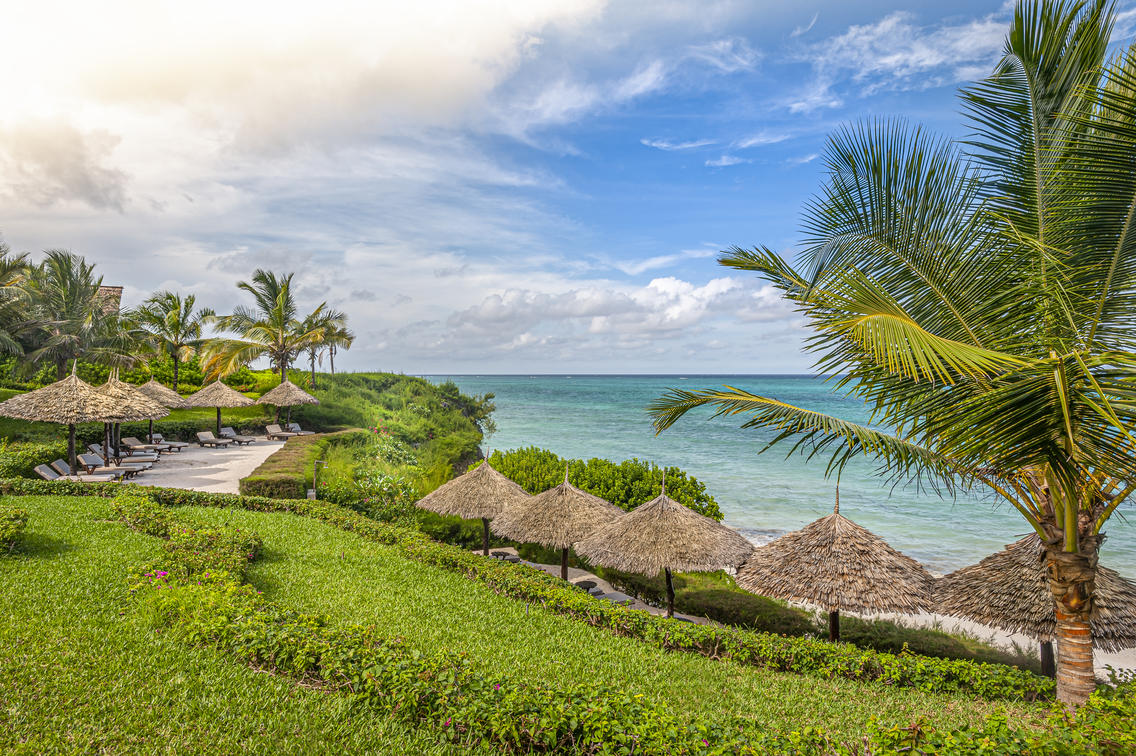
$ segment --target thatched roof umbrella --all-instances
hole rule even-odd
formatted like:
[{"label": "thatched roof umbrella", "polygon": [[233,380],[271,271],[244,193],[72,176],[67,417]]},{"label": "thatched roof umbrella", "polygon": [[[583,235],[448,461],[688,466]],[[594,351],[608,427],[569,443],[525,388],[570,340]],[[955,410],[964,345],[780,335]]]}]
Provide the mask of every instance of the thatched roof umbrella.
[{"label": "thatched roof umbrella", "polygon": [[665,476],[660,496],[635,508],[618,519],[598,529],[575,546],[577,553],[596,564],[652,577],[662,571],[665,576],[668,607],[667,616],[672,618],[674,611],[674,593],[672,571],[687,572],[714,571],[739,565],[753,550],[752,544],[737,532],[694,511],[665,495]]},{"label": "thatched roof umbrella", "polygon": [[[100,393],[113,399],[118,405],[118,416],[107,420],[113,427],[110,440],[116,451],[114,456],[118,457],[118,427],[121,422],[147,420],[152,424],[153,420],[169,414],[169,409],[140,391],[137,387],[119,380],[116,370],[112,372],[107,381],[95,389]],[[104,464],[108,462],[106,430],[104,430]]]},{"label": "thatched roof umbrella", "polygon": [[502,513],[491,522],[491,529],[498,535],[518,541],[536,543],[548,547],[562,550],[561,577],[567,580],[568,554],[572,545],[602,526],[624,516],[623,510],[601,498],[586,492],[569,484],[567,467],[563,483],[517,504]]},{"label": "thatched roof umbrella", "polygon": [[[936,581],[937,612],[972,620],[1008,632],[1028,635],[1041,643],[1043,671],[1052,675],[1053,655],[1052,639],[1056,636],[1055,604],[1045,570],[1043,544],[1036,534],[1021,539],[975,564],[956,571]],[[1105,651],[1115,651],[1136,646],[1136,585],[1111,569],[1098,567],[1093,610],[1090,621],[1094,645]]]},{"label": "thatched roof umbrella", "polygon": [[0,404],[0,415],[23,420],[64,424],[68,426],[68,462],[74,468],[77,463],[75,444],[75,426],[80,423],[102,422],[121,417],[121,412],[118,403],[114,398],[100,392],[77,377],[73,368],[73,373],[62,380],[39,389],[14,396]]},{"label": "thatched roof umbrella", "polygon": [[287,406],[288,410],[287,419],[290,423],[290,410],[292,406],[307,404],[319,404],[318,399],[300,388],[290,381],[286,379],[278,385],[260,397],[255,403],[265,405],[272,405],[278,408]]},{"label": "thatched roof umbrella", "polygon": [[489,544],[490,520],[519,504],[532,498],[523,488],[492,467],[487,459],[475,469],[449,481],[417,502],[417,506],[438,514],[459,516],[464,519],[481,519],[483,527],[483,553],[488,556]]},{"label": "thatched roof umbrella", "polygon": [[216,435],[220,436],[222,408],[232,408],[252,406],[255,402],[222,382],[218,380],[208,385],[186,398],[187,406],[192,407],[209,407],[216,408]]},{"label": "thatched roof umbrella", "polygon": [[839,492],[833,513],[756,549],[738,572],[737,584],[746,590],[763,596],[811,604],[828,611],[830,640],[839,640],[839,614],[841,610],[867,613],[888,612],[916,613],[933,610],[933,578],[921,564],[891,547],[879,537],[839,514]]},{"label": "thatched roof umbrella", "polygon": [[[170,409],[181,409],[187,406],[185,398],[171,389],[151,378],[148,382],[137,387],[137,390],[149,397],[149,398]],[[151,419],[149,424],[148,435],[148,442],[153,444],[153,420]]]}]

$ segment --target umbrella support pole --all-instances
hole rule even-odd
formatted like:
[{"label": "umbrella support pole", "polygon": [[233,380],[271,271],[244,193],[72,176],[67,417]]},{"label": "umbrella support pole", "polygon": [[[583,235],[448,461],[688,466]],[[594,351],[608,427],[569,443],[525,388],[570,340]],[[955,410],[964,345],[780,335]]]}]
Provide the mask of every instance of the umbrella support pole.
[{"label": "umbrella support pole", "polygon": [[221,408],[217,406],[216,411],[216,430],[215,432],[217,437],[220,437],[221,431]]},{"label": "umbrella support pole", "polygon": [[489,545],[490,535],[489,518],[481,518],[483,527],[483,555],[489,556]]},{"label": "umbrella support pole", "polygon": [[1040,642],[1040,652],[1041,674],[1051,678],[1056,678],[1054,646],[1052,639]]},{"label": "umbrella support pole", "polygon": [[109,466],[110,450],[110,440],[109,442],[110,435],[109,424],[104,423],[103,444],[102,442],[103,452],[103,456],[104,466]]},{"label": "umbrella support pole", "polygon": [[148,443],[152,445],[154,440],[153,437],[153,419],[149,419],[148,436]]},{"label": "umbrella support pole", "polygon": [[73,424],[68,424],[68,461],[72,471],[76,469],[77,462],[76,449],[76,426]]},{"label": "umbrella support pole", "polygon": [[562,548],[561,563],[561,578],[564,580],[568,580],[568,570],[569,552],[569,548]]},{"label": "umbrella support pole", "polygon": [[667,603],[667,618],[673,618],[674,612],[674,605],[675,595],[671,570],[668,568],[664,569],[666,587]]},{"label": "umbrella support pole", "polygon": [[829,640],[833,642],[840,642],[840,629],[839,610],[833,610],[828,613],[829,635]]},{"label": "umbrella support pole", "polygon": [[291,406],[290,404],[287,408],[286,415],[286,423],[289,424],[291,423],[290,414],[291,410]]}]

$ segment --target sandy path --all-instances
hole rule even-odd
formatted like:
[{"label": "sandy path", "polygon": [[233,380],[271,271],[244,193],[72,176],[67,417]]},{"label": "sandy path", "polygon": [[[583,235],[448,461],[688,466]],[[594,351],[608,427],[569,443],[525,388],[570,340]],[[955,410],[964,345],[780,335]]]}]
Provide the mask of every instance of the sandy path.
[{"label": "sandy path", "polygon": [[179,452],[163,455],[161,460],[151,469],[138,476],[135,482],[145,485],[221,493],[239,493],[239,480],[246,477],[269,456],[283,445],[283,441],[270,441],[259,437],[255,443],[238,447],[210,448],[199,447],[195,444]]}]

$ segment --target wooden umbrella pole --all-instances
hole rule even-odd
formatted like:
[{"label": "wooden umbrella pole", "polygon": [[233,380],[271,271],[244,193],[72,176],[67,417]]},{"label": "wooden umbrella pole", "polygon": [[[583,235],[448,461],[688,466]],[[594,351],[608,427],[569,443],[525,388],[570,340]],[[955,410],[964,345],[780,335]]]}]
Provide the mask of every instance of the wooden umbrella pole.
[{"label": "wooden umbrella pole", "polygon": [[564,580],[568,580],[568,570],[569,552],[569,548],[562,548],[561,567],[561,578]]},{"label": "wooden umbrella pole", "polygon": [[666,616],[669,618],[673,618],[674,612],[674,604],[675,596],[672,575],[670,568],[664,568],[667,599],[667,612]]},{"label": "wooden umbrella pole", "polygon": [[828,615],[829,623],[829,640],[833,642],[838,642],[840,639],[840,631],[839,610],[831,610]]},{"label": "wooden umbrella pole", "polygon": [[109,466],[110,448],[110,427],[108,423],[104,423],[104,430],[102,442],[104,466]]},{"label": "wooden umbrella pole", "polygon": [[1054,646],[1052,639],[1040,642],[1040,654],[1041,674],[1051,678],[1056,678]]},{"label": "wooden umbrella pole", "polygon": [[76,448],[76,428],[75,424],[68,424],[68,459],[70,467],[73,472],[76,468],[77,463]]},{"label": "wooden umbrella pole", "polygon": [[153,444],[154,441],[153,436],[153,419],[149,419],[148,436],[148,443]]},{"label": "wooden umbrella pole", "polygon": [[483,555],[488,556],[489,554],[489,545],[490,535],[489,518],[481,518],[483,526]]},{"label": "wooden umbrella pole", "polygon": [[221,431],[221,408],[217,406],[216,411],[216,430],[215,432],[217,437],[220,437]]}]

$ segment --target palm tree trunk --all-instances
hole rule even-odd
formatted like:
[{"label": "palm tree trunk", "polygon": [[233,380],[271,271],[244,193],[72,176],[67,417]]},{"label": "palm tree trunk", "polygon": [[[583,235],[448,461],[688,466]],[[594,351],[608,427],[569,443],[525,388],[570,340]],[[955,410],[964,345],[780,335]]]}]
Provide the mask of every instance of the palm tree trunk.
[{"label": "palm tree trunk", "polygon": [[67,377],[66,370],[66,360],[60,359],[56,361],[56,377],[57,381],[62,380]]},{"label": "palm tree trunk", "polygon": [[314,350],[310,352],[310,364],[311,384],[311,388],[316,389],[315,354]]},{"label": "palm tree trunk", "polygon": [[173,371],[173,381],[174,385],[173,388],[176,392],[178,390],[179,382],[179,363],[178,359],[176,355],[172,357]]},{"label": "palm tree trunk", "polygon": [[333,376],[335,375],[334,360],[335,352],[336,350],[334,345],[330,345],[328,351],[330,372]]},{"label": "palm tree trunk", "polygon": [[1080,536],[1080,551],[1072,552],[1061,549],[1060,539],[1055,539],[1046,546],[1046,568],[1050,586],[1056,605],[1058,651],[1056,663],[1057,693],[1059,700],[1069,708],[1083,704],[1096,687],[1093,659],[1093,644],[1090,622],[1094,599],[1098,552],[1102,536]]}]

